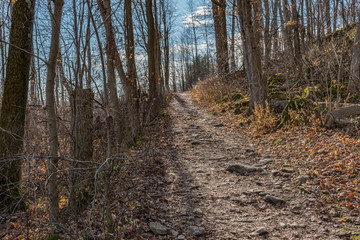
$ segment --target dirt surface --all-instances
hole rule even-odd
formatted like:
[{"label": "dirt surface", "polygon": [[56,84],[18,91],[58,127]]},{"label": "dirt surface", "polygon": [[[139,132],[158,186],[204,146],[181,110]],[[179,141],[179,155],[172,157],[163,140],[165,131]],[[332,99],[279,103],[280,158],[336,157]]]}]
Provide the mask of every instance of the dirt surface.
[{"label": "dirt surface", "polygon": [[[158,178],[158,183],[152,186],[165,193],[155,201],[161,212],[157,219],[149,219],[149,221],[156,221],[169,228],[169,234],[165,236],[157,236],[156,239],[340,239],[338,232],[342,227],[341,223],[329,221],[327,217],[318,214],[314,209],[317,200],[310,192],[296,184],[294,180],[298,170],[285,166],[279,168],[277,154],[271,149],[263,149],[261,154],[257,152],[258,146],[253,146],[247,139],[246,133],[237,131],[221,123],[218,118],[197,107],[193,102],[189,93],[177,93],[173,98],[168,109],[170,124],[166,131],[166,136],[162,141],[165,152],[157,156],[163,170],[163,176]],[[236,164],[252,167],[244,172],[230,172],[226,170],[231,165]],[[198,227],[199,235],[195,236],[190,230],[190,226]],[[300,181],[307,181],[307,177],[303,175]],[[152,238],[148,228],[148,233],[143,236]],[[148,191],[152,191],[150,186]],[[203,234],[201,228],[205,230]]]}]

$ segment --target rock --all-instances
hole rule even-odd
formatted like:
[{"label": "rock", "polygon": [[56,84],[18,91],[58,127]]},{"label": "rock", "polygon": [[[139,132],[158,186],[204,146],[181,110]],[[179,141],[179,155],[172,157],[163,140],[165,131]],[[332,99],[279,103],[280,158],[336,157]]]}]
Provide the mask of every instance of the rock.
[{"label": "rock", "polygon": [[271,172],[273,176],[280,176],[281,175],[280,171],[276,170],[274,170]]},{"label": "rock", "polygon": [[221,123],[218,124],[215,124],[214,127],[223,127],[225,125]]},{"label": "rock", "polygon": [[250,153],[255,152],[253,149],[249,148],[245,148],[244,150],[246,153]]},{"label": "rock", "polygon": [[202,143],[198,141],[191,141],[191,144],[194,145],[200,145]]},{"label": "rock", "polygon": [[283,177],[287,177],[287,178],[291,177],[291,173],[283,173],[282,175]]},{"label": "rock", "polygon": [[203,170],[199,170],[195,173],[204,173],[204,171]]},{"label": "rock", "polygon": [[295,171],[293,168],[285,167],[281,169],[281,172],[286,173],[294,173]]},{"label": "rock", "polygon": [[205,229],[201,227],[194,226],[190,226],[189,229],[190,233],[194,236],[201,236],[205,233]]},{"label": "rock", "polygon": [[267,159],[262,159],[264,160],[260,160],[259,163],[263,165],[266,165],[273,162],[273,160]]},{"label": "rock", "polygon": [[300,176],[296,178],[295,182],[302,184],[306,183],[309,179],[308,176]]},{"label": "rock", "polygon": [[261,168],[257,168],[255,167],[242,164],[236,164],[234,165],[229,165],[226,170],[230,172],[234,172],[242,174],[245,174],[258,171],[261,172],[264,170]]},{"label": "rock", "polygon": [[255,236],[258,235],[263,235],[268,233],[268,231],[263,227],[262,227],[258,229],[251,234],[251,235]]},{"label": "rock", "polygon": [[167,235],[169,231],[169,227],[168,229],[167,227],[163,225],[158,222],[150,222],[149,225],[149,227],[154,234],[159,235]]},{"label": "rock", "polygon": [[203,212],[199,209],[194,209],[194,211],[193,212],[198,215],[201,215],[202,213]]},{"label": "rock", "polygon": [[171,229],[170,231],[172,236],[177,237],[179,234],[180,233],[176,231]]},{"label": "rock", "polygon": [[271,195],[266,195],[264,199],[264,201],[275,204],[281,204],[285,203],[285,200],[282,199]]},{"label": "rock", "polygon": [[282,222],[279,223],[280,227],[286,228],[287,226],[287,224]]},{"label": "rock", "polygon": [[179,235],[177,239],[181,240],[185,240],[187,238],[183,235]]}]

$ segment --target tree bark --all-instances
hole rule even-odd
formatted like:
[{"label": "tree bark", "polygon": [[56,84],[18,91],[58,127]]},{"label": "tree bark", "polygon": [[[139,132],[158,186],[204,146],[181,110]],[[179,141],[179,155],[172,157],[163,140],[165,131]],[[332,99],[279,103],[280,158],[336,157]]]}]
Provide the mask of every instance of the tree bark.
[{"label": "tree bark", "polygon": [[353,48],[351,65],[350,70],[351,74],[349,80],[348,91],[353,94],[359,94],[360,92],[360,21],[358,21],[356,29],[356,34]]},{"label": "tree bark", "polygon": [[26,108],[28,93],[29,72],[31,57],[33,24],[35,1],[19,0],[13,4],[10,34],[10,42],[4,87],[0,120],[0,190],[0,209],[7,207],[14,207],[19,199],[21,192],[20,188],[21,184],[21,172],[22,160],[21,155],[23,151],[23,143],[25,119]]},{"label": "tree bark", "polygon": [[217,4],[214,0],[212,2],[212,9],[214,21],[215,34],[216,50],[217,63],[218,67],[218,72],[223,75],[227,74],[229,71],[229,66],[228,59],[229,61],[228,52],[227,34],[226,19],[226,1],[224,0],[219,0]]},{"label": "tree bark", "polygon": [[152,113],[156,115],[158,112],[160,108],[160,100],[157,93],[157,81],[156,77],[155,54],[155,33],[154,18],[153,13],[152,0],[146,0],[146,14],[148,29],[148,41],[147,45],[148,61],[148,70],[149,78],[148,76],[149,86],[149,91],[151,107]]},{"label": "tree bark", "polygon": [[59,212],[59,202],[57,176],[59,144],[58,140],[57,123],[56,107],[55,96],[54,91],[56,71],[57,59],[59,48],[60,27],[61,25],[62,11],[64,0],[54,0],[54,10],[52,11],[49,5],[49,9],[51,17],[52,30],[51,41],[51,46],[49,55],[46,88],[47,121],[48,123],[49,147],[48,173],[49,177],[48,184],[49,212],[51,222],[58,222]]},{"label": "tree bark", "polygon": [[132,0],[125,0],[125,18],[126,40],[126,46],[127,68],[127,74],[129,87],[129,91],[131,91],[127,94],[127,104],[129,108],[129,115],[128,120],[129,118],[128,124],[130,127],[130,136],[132,140],[139,132],[140,128],[139,113],[139,98],[137,88],[137,73],[135,61],[135,55],[134,34],[133,30],[132,9]]},{"label": "tree bark", "polygon": [[[257,4],[253,3],[252,5],[249,0],[238,0],[238,5],[240,22],[243,42],[245,63],[246,71],[247,73],[250,91],[250,101],[249,106],[250,110],[253,110],[255,105],[264,105],[266,100],[267,91],[266,80],[262,77],[261,58],[259,39],[256,34],[256,30],[254,21],[256,22],[258,18],[257,13]],[[254,15],[252,14],[254,11]]]}]

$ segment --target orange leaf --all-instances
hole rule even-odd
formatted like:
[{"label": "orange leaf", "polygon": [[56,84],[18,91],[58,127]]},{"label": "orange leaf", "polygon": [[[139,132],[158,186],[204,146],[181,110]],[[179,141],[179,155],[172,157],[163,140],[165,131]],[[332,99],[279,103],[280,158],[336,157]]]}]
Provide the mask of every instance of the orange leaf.
[{"label": "orange leaf", "polygon": [[354,192],[350,193],[345,199],[349,199],[353,197],[355,194]]}]

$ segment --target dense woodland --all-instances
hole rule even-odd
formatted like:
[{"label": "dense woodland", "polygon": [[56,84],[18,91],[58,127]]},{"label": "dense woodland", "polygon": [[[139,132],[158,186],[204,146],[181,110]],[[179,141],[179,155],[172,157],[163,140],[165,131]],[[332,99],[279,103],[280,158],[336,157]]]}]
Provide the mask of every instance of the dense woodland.
[{"label": "dense woodland", "polygon": [[[228,0],[186,0],[187,9],[179,9],[175,0],[84,0],[80,1],[48,0],[1,0],[0,5],[0,211],[1,239],[54,239],[136,239],[132,214],[133,206],[127,194],[135,183],[130,181],[140,171],[145,171],[140,165],[151,161],[151,150],[157,126],[161,129],[167,115],[166,106],[176,92],[190,91],[199,104],[218,116],[234,116],[238,128],[252,126],[260,135],[299,127],[320,128],[336,128],[351,137],[355,143],[359,141],[358,125],[360,86],[360,8],[356,0],[266,0],[262,1]],[[352,192],[342,198],[353,199],[351,210],[359,215],[359,191],[356,187],[359,176],[354,164],[351,181],[355,185]],[[9,222],[15,215],[15,220],[10,227]]]}]

